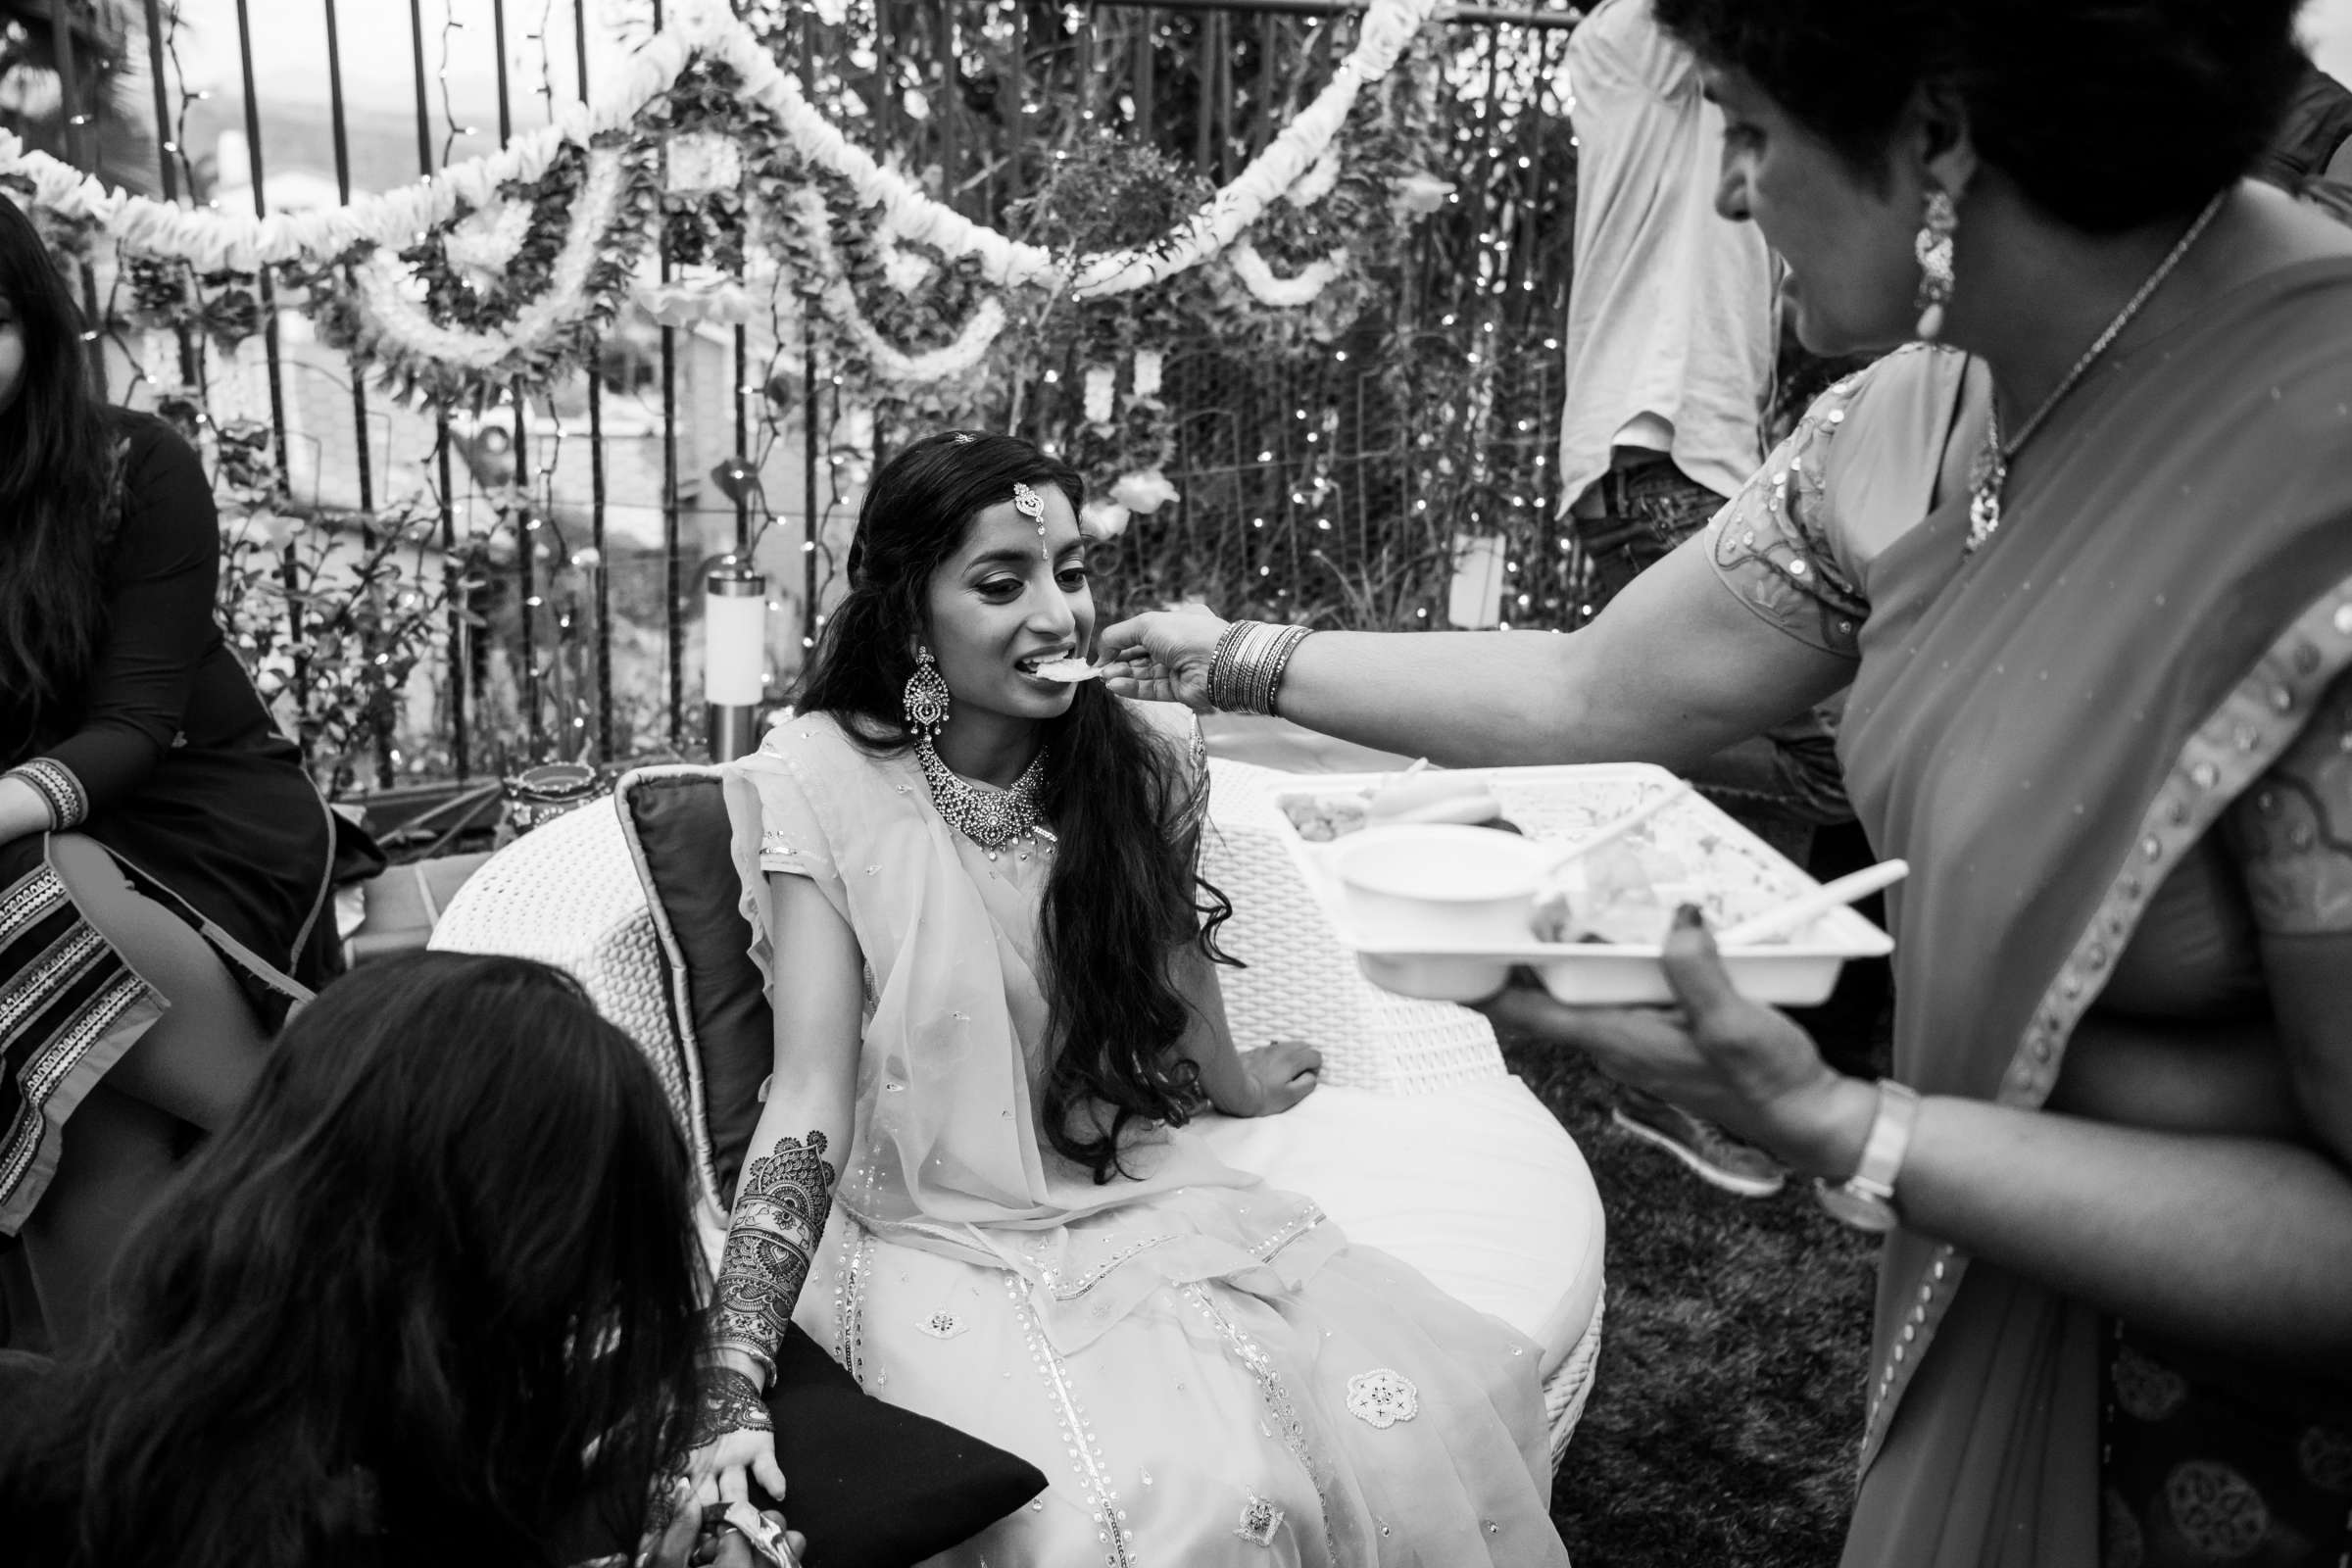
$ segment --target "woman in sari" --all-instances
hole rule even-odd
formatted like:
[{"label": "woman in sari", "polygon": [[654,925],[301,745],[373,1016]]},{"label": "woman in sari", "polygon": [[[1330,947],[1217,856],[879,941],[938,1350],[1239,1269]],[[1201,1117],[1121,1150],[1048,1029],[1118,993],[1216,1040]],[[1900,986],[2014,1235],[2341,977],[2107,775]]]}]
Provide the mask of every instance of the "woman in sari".
[{"label": "woman in sari", "polygon": [[1673,1099],[1821,1179],[1835,1212],[1886,1229],[1849,1568],[2204,1563],[2336,1564],[2352,1542],[2352,234],[2279,193],[2242,181],[2300,68],[2287,0],[1658,0],[1660,16],[1697,50],[1728,122],[1719,209],[1759,226],[1791,268],[1787,297],[1808,348],[1834,354],[1932,338],[1833,388],[1717,521],[1573,636],[1314,634],[1272,682],[1257,675],[1253,635],[1209,619],[1146,616],[1104,631],[1127,692],[1263,709],[1351,740],[1462,764],[1698,759],[1851,682],[1839,756],[1874,848],[1914,867],[1888,913],[1899,939],[1894,1075],[1880,1086],[1833,1073],[1794,1024],[1735,995],[1694,919],[1666,941],[1675,1011],[1578,1011],[1517,987],[1488,1004],[1498,1021],[1587,1048],[1608,1071]]},{"label": "woman in sari", "polygon": [[915,443],[883,466],[863,502],[841,603],[788,718],[725,779],[747,918],[775,1010],[775,1067],[734,1201],[712,1312],[716,1382],[696,1473],[724,1501],[782,1489],[762,1396],[787,1323],[795,1318],[873,1394],[1030,1458],[1054,1480],[1046,1493],[939,1561],[960,1563],[1566,1564],[1547,1512],[1550,1467],[1535,1347],[1386,1255],[1348,1245],[1313,1202],[1222,1164],[1184,1123],[1205,1104],[1232,1116],[1279,1113],[1312,1091],[1319,1056],[1292,1041],[1237,1053],[1215,982],[1215,929],[1230,906],[1194,875],[1206,794],[1199,728],[1183,709],[1114,700],[1075,664],[1095,630],[1075,472],[1020,439],[949,432]]}]

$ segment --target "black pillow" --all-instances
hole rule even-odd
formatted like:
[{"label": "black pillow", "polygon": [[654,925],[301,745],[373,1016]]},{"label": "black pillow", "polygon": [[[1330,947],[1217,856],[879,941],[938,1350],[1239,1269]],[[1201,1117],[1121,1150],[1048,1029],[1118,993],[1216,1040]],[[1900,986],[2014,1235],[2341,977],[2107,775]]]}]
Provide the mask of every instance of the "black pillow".
[{"label": "black pillow", "polygon": [[674,766],[640,770],[622,779],[618,792],[662,939],[665,962],[679,967],[669,988],[672,1015],[684,1051],[701,1065],[704,1115],[720,1203],[731,1204],[736,1179],[761,1108],[757,1094],[773,1067],[773,1022],[757,966],[748,955],[749,935],[740,907],[740,883],[731,859],[730,829],[718,774],[711,768]]},{"label": "black pillow", "polygon": [[852,1376],[795,1324],[778,1351],[776,1379],[768,1394],[780,1465],[789,1490],[779,1508],[790,1527],[807,1535],[808,1568],[904,1568],[960,1544],[1045,1491],[1048,1478],[1029,1462],[953,1428],[865,1395]]}]

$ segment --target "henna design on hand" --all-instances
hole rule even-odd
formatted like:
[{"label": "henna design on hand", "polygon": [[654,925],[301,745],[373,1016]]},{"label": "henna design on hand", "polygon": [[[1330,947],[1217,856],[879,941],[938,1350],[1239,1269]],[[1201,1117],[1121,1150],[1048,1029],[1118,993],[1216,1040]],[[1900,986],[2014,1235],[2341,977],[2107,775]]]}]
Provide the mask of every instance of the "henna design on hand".
[{"label": "henna design on hand", "polygon": [[707,1375],[695,1420],[688,1441],[689,1452],[705,1447],[734,1431],[773,1431],[772,1422],[757,1383],[736,1368],[712,1367]]},{"label": "henna design on hand", "polygon": [[830,1211],[837,1173],[823,1159],[828,1141],[820,1131],[810,1130],[805,1141],[783,1138],[769,1153],[751,1160],[744,1172],[722,1258],[711,1310],[714,1343],[740,1347],[770,1362],[782,1342]]}]

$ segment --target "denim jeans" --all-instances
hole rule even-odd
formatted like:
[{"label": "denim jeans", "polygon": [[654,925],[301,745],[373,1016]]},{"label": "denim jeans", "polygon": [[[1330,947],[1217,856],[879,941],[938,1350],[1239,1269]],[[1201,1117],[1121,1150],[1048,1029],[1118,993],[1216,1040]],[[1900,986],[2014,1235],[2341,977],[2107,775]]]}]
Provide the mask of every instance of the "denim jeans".
[{"label": "denim jeans", "polygon": [[[1686,771],[1700,791],[1801,866],[1807,862],[1814,828],[1853,820],[1836,752],[1836,728],[1844,701],[1842,692],[1808,712],[1733,745]],[[1611,469],[1587,492],[1600,507],[1570,518],[1594,572],[1594,609],[1602,608],[1642,571],[1665,557],[1707,523],[1728,499],[1690,478],[1662,454],[1653,460]]]}]

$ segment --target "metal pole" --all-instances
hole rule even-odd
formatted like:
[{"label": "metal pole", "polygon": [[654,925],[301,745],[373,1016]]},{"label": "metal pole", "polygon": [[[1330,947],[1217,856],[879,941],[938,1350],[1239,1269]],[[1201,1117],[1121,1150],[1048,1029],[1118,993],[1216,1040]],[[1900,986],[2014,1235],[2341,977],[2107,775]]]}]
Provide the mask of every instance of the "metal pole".
[{"label": "metal pole", "polygon": [[[470,672],[467,621],[472,597],[460,564],[456,536],[450,427],[446,408],[436,401],[434,407],[438,513],[444,561],[444,593],[450,615],[448,661],[453,764],[459,781],[464,782],[470,772],[469,730],[466,696]],[[414,85],[419,172],[428,182],[435,174],[435,158],[429,129],[430,116],[420,0],[410,0],[414,55]]]}]

